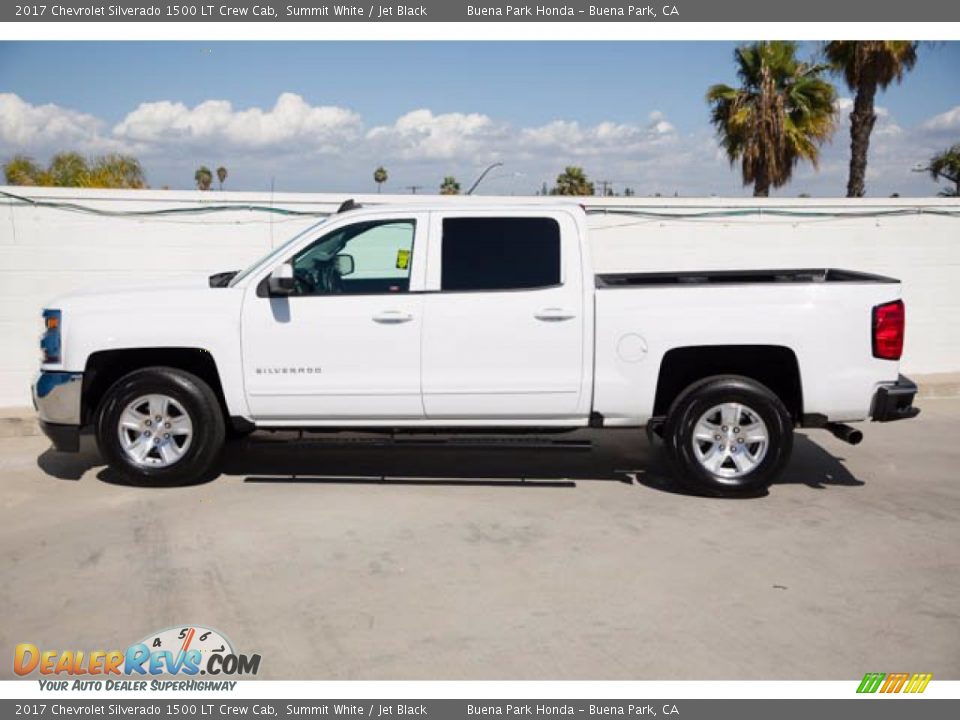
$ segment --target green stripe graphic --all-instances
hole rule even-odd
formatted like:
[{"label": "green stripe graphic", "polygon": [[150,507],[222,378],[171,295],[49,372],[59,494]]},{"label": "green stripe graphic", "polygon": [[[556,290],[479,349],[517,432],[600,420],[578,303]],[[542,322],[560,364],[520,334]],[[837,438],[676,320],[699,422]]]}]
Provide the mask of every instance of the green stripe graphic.
[{"label": "green stripe graphic", "polygon": [[886,676],[885,673],[866,673],[856,692],[859,693],[876,693]]}]

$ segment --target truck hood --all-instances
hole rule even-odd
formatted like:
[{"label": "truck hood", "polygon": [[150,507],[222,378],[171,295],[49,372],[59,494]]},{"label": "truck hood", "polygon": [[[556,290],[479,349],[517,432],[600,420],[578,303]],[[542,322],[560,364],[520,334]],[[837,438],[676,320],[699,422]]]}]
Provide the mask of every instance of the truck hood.
[{"label": "truck hood", "polygon": [[105,322],[109,317],[117,320],[136,317],[145,322],[162,323],[176,316],[180,317],[182,322],[188,322],[186,318],[215,314],[221,316],[233,317],[238,314],[244,293],[240,288],[211,288],[205,275],[180,277],[177,282],[145,282],[138,285],[90,288],[64,294],[47,303],[45,307],[59,309],[63,312],[65,326],[76,328],[77,320],[99,318]]},{"label": "truck hood", "polygon": [[82,288],[56,297],[45,306],[65,310],[96,310],[102,308],[116,309],[128,303],[135,305],[166,303],[178,305],[182,302],[203,302],[203,298],[209,294],[230,292],[228,288],[210,288],[207,275],[191,275],[172,281],[154,281],[135,285],[101,286]]},{"label": "truck hood", "polygon": [[47,307],[62,310],[61,334],[62,364],[65,369],[81,372],[86,368],[89,357],[95,352],[129,348],[173,347],[203,349],[225,359],[236,355],[239,344],[239,318],[245,292],[240,288],[210,288],[206,277],[192,275],[180,277],[178,282],[145,282],[132,286],[89,289],[62,295],[51,302]]}]

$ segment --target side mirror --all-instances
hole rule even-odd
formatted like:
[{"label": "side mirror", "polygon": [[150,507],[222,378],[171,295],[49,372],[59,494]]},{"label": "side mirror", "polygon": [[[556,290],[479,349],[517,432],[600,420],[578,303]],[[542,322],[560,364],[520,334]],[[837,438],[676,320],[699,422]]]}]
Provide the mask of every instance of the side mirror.
[{"label": "side mirror", "polygon": [[340,254],[336,256],[336,267],[339,274],[342,277],[352,274],[355,269],[355,265],[353,256],[348,254]]},{"label": "side mirror", "polygon": [[270,295],[275,296],[287,296],[292,295],[295,289],[294,278],[294,270],[292,264],[288,263],[283,263],[275,268],[270,275],[268,279],[268,287]]}]

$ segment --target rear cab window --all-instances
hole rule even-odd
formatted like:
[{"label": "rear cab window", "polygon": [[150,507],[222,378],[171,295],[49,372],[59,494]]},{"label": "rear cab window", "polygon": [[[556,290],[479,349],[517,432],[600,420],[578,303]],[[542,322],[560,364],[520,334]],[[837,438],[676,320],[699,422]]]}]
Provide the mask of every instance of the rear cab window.
[{"label": "rear cab window", "polygon": [[461,292],[525,290],[553,287],[561,285],[561,231],[557,220],[546,217],[446,217],[442,221],[440,290],[446,292]]}]

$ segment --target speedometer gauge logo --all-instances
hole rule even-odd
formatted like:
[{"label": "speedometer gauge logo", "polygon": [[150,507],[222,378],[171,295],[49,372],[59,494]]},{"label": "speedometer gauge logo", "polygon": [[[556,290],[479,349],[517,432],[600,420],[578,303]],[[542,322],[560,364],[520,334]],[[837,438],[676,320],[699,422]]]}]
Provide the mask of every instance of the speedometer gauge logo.
[{"label": "speedometer gauge logo", "polygon": [[257,675],[259,668],[260,654],[245,655],[237,653],[233,644],[222,632],[204,625],[185,624],[171,627],[148,635],[141,642],[129,648],[125,660],[127,672],[156,674],[215,675]]},{"label": "speedometer gauge logo", "polygon": [[[191,651],[199,652],[199,661],[195,664],[201,668],[206,668],[212,655],[217,654],[225,656],[235,654],[233,646],[227,637],[219,631],[212,628],[200,625],[173,626],[149,635],[141,640],[140,644],[145,645],[153,652],[171,652],[174,657],[183,657]],[[201,674],[205,674],[205,670],[201,669]]]}]

